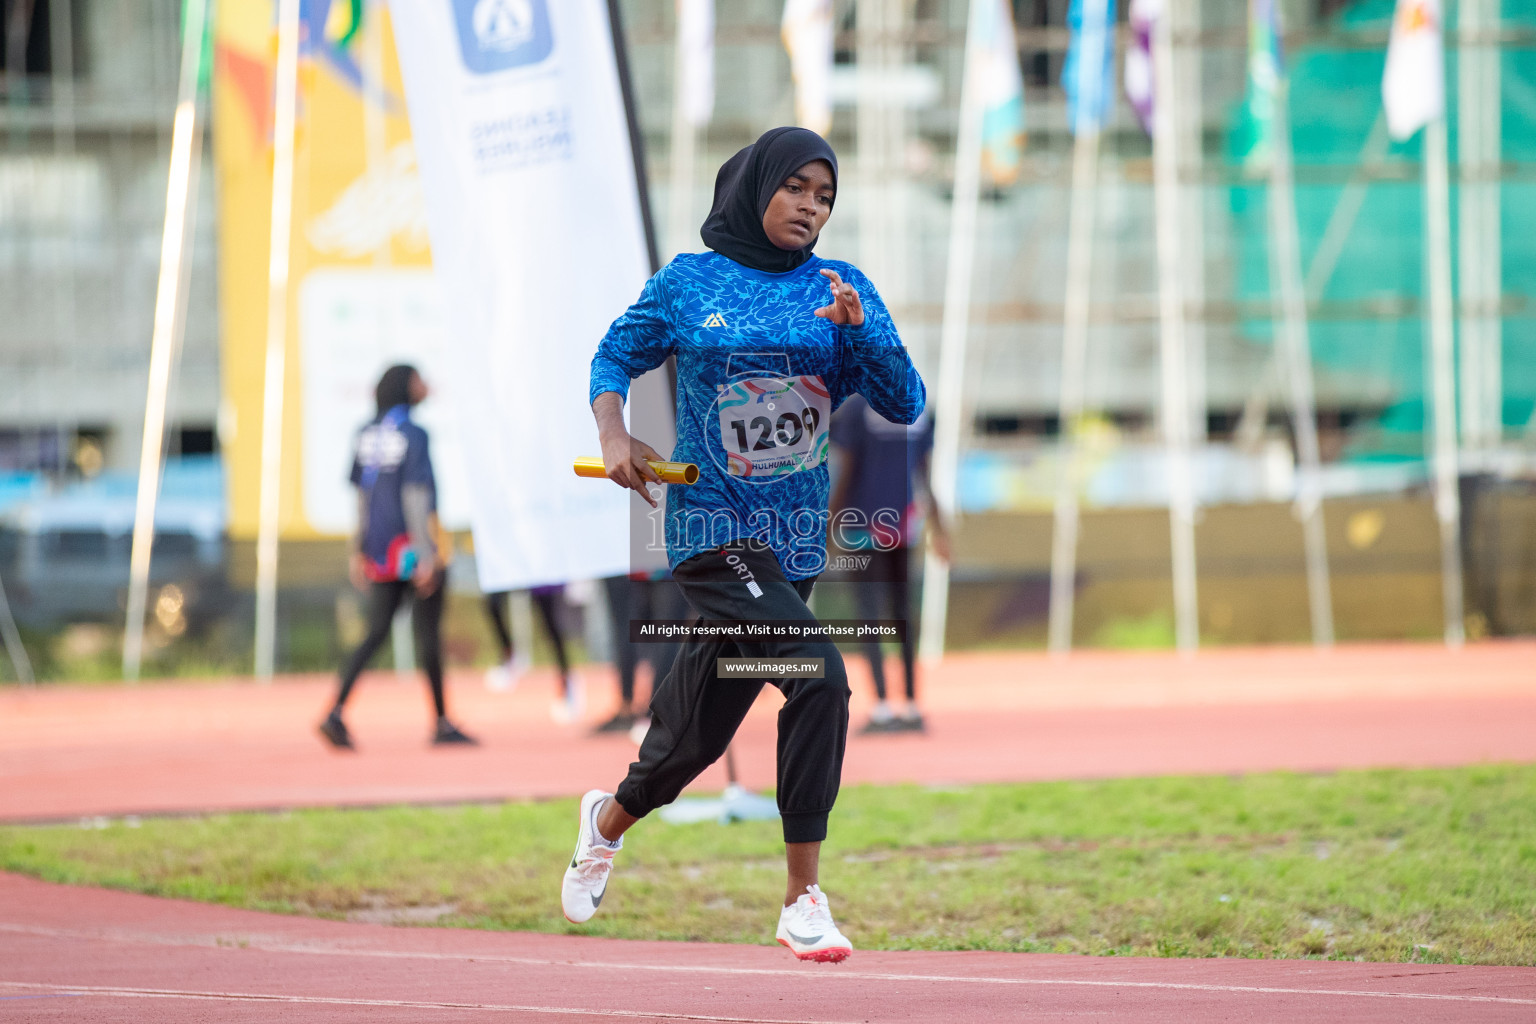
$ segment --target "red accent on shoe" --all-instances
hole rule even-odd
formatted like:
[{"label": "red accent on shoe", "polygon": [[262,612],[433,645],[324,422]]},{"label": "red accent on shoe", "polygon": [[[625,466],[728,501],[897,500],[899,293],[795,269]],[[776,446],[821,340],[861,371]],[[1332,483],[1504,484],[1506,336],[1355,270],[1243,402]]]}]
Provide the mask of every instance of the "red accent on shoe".
[{"label": "red accent on shoe", "polygon": [[838,963],[851,956],[852,950],[846,947],[832,947],[822,950],[805,953],[797,953],[783,939],[777,939],[778,943],[788,948],[799,960],[820,963]]}]

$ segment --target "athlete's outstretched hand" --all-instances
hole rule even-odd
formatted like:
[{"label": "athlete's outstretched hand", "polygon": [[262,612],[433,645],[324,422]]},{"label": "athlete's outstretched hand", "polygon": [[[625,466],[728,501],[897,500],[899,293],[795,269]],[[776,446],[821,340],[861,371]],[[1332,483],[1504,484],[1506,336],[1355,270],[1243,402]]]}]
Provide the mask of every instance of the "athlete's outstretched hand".
[{"label": "athlete's outstretched hand", "polygon": [[829,268],[824,268],[819,272],[830,280],[832,295],[831,303],[814,311],[816,316],[825,318],[838,325],[862,326],[865,318],[861,300],[857,291],[852,285],[845,283],[835,271]]}]

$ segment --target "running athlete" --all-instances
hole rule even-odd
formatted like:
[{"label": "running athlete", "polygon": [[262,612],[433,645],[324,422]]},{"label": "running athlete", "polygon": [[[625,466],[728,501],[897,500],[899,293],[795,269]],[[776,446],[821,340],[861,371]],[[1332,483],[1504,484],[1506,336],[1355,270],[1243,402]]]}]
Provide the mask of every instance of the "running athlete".
[{"label": "running athlete", "polygon": [[[875,289],[853,265],[820,259],[811,252],[836,200],[837,160],[826,140],[803,128],[776,128],[733,156],[717,174],[713,206],[700,234],[711,252],[680,255],[648,281],[638,301],[611,325],[592,362],[590,393],[608,477],[656,505],[647,485],[660,482],[646,462],[661,456],[627,431],[622,410],[630,380],[677,356],[677,444],[671,458],[699,465],[698,483],[668,490],[665,534],[672,574],[701,620],[816,622],[806,602],[826,560],[830,413],[855,392],[890,420],[911,424],[924,409],[925,389]],[[777,797],[786,845],[788,883],[776,937],[801,959],[835,963],[851,954],[851,944],[835,925],[818,879],[819,853],[840,782],[850,694],[841,657],[830,639],[696,639],[685,644],[651,703],[652,725],[626,778],[614,793],[593,789],[581,799],[578,844],[562,884],[563,913],[578,924],[596,913],[625,830],[674,798],[723,753],[767,680],[786,698],[779,715]],[[821,677],[746,680],[717,678],[717,657],[784,658],[822,663]]]}]

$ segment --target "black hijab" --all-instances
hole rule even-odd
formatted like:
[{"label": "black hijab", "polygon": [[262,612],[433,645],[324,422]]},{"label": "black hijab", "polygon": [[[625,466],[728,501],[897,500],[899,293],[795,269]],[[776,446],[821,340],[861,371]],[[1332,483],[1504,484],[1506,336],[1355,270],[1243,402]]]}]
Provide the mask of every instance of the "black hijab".
[{"label": "black hijab", "polygon": [[837,161],[831,146],[815,132],[799,127],[779,127],[764,133],[756,142],[739,151],[722,166],[717,176],[712,208],[701,229],[702,240],[711,249],[743,265],[766,272],[781,273],[797,268],[810,258],[816,237],[799,249],[783,250],[771,243],[761,223],[773,195],[789,176],[809,162],[822,159],[830,165],[835,189],[837,176]]},{"label": "black hijab", "polygon": [[380,419],[395,406],[413,404],[410,393],[410,380],[417,372],[413,366],[406,364],[397,364],[387,369],[378,382],[375,393],[377,410],[375,419]]}]

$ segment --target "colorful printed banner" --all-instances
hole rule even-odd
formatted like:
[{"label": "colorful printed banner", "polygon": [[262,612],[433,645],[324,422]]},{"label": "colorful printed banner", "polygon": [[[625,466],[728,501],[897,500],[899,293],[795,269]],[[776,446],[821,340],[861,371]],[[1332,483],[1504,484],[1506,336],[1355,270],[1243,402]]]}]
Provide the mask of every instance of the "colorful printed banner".
[{"label": "colorful printed banner", "polygon": [[[444,523],[455,529],[468,526],[468,499],[445,360],[441,306],[427,245],[423,200],[387,20],[381,7],[370,7],[365,25],[360,1],[304,0],[293,232],[285,388],[292,399],[284,404],[280,531],[285,540],[345,535],[355,526],[356,503],[347,479],[354,433],[374,412],[373,389],[381,372],[394,362],[414,362],[436,393],[415,417],[430,432]],[[214,142],[219,181],[222,441],[227,471],[230,534],[238,539],[253,539],[257,531],[272,180],[272,122],[275,52],[275,4],[269,0],[218,0],[215,23]]]}]

